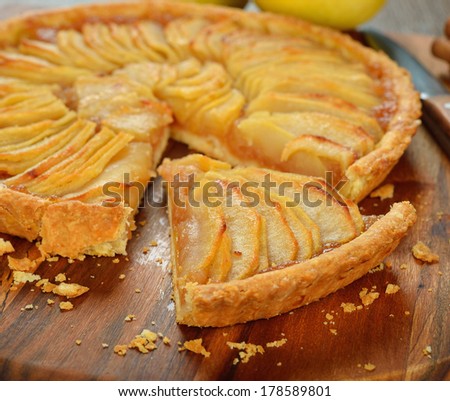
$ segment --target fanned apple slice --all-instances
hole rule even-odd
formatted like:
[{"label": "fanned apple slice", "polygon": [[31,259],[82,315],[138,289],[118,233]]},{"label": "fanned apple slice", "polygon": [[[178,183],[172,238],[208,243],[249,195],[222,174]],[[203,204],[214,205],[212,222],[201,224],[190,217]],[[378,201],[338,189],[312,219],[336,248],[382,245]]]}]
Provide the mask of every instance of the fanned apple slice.
[{"label": "fanned apple slice", "polygon": [[311,135],[320,136],[352,149],[359,158],[374,149],[374,139],[359,126],[355,124],[338,117],[323,113],[311,112],[274,113],[264,112],[255,112],[250,116],[257,118],[268,120],[287,131],[292,133],[296,136],[304,135],[306,134]]},{"label": "fanned apple slice", "polygon": [[76,112],[68,112],[67,114],[56,120],[49,120],[49,119],[37,122],[24,126],[14,126],[0,129],[0,154],[8,152],[13,152],[27,148],[39,142],[45,138],[49,137],[60,131],[74,121],[76,117]]},{"label": "fanned apple slice", "polygon": [[191,58],[190,45],[192,41],[204,27],[209,25],[209,23],[206,19],[194,17],[185,17],[183,18],[178,18],[168,23],[164,30],[165,36],[167,41],[176,52],[180,60]]},{"label": "fanned apple slice", "polygon": [[[99,55],[104,59],[109,61],[114,64],[121,66],[131,63],[139,62],[147,60],[146,56],[138,51],[125,47],[112,36],[111,28],[104,24],[99,23],[95,24],[85,24],[82,30],[82,34],[85,42],[90,47]],[[116,36],[120,36],[119,31],[116,30]]]},{"label": "fanned apple slice", "polygon": [[[223,242],[224,233],[227,228],[223,211],[219,208],[207,208],[201,201],[201,193],[202,189],[201,184],[194,192],[192,199],[199,203],[191,206],[189,196],[182,199],[184,206],[179,206],[174,202],[172,202],[171,213],[171,220],[174,228],[173,235],[174,244],[177,250],[176,261],[177,277],[186,281],[200,284],[208,282],[210,274],[210,266],[213,264],[216,254],[221,246],[226,246],[226,238]],[[223,275],[223,269],[216,273],[217,276]]]},{"label": "fanned apple slice", "polygon": [[103,128],[99,133],[95,135],[76,153],[69,158],[51,168],[44,174],[27,183],[28,190],[34,193],[45,195],[52,195],[61,196],[75,191],[100,174],[112,158],[125,147],[133,139],[132,135],[122,133],[116,134],[107,128]]},{"label": "fanned apple slice", "polygon": [[85,41],[82,34],[74,30],[61,30],[57,32],[56,41],[58,48],[71,59],[76,66],[85,69],[97,72],[108,72],[112,71],[118,67],[118,65],[102,57],[93,49],[88,46]]},{"label": "fanned apple slice", "polygon": [[52,43],[41,41],[29,39],[24,38],[20,43],[18,49],[22,54],[32,56],[37,58],[42,59],[54,64],[61,65],[74,66],[74,64],[70,58],[58,48],[58,46]]},{"label": "fanned apple slice", "polygon": [[318,112],[335,116],[351,122],[362,127],[366,132],[372,136],[375,142],[379,141],[383,135],[383,131],[376,119],[366,114],[362,111],[348,103],[339,99],[320,95],[299,95],[288,93],[266,92],[254,100],[248,105],[247,112],[249,114],[259,111],[278,112],[286,113],[295,112]]},{"label": "fanned apple slice", "polygon": [[[333,192],[329,187],[324,180],[314,177],[310,177],[264,169],[248,168],[237,168],[235,173],[240,175],[251,181],[260,183],[271,182],[277,183],[271,190],[277,195],[282,192],[284,196],[291,200],[291,204],[303,209],[312,221],[319,227],[322,245],[344,243],[352,239],[360,233],[359,221],[355,222],[352,216],[356,211],[349,209],[357,207],[350,201],[346,201],[346,203],[342,203],[333,196]],[[283,185],[281,190],[280,187],[283,182],[289,182],[291,185]]]},{"label": "fanned apple slice", "polygon": [[70,85],[79,77],[92,74],[86,69],[62,65],[55,65],[36,57],[28,56],[16,53],[11,53],[4,51],[0,51],[0,75],[26,80],[34,83],[49,84],[54,83]]},{"label": "fanned apple slice", "polygon": [[165,61],[173,63],[179,61],[177,53],[172,48],[167,41],[162,27],[157,23],[150,21],[141,21],[135,24],[136,33],[133,36],[137,46],[145,53],[149,60],[154,61]]},{"label": "fanned apple slice", "polygon": [[[244,209],[253,210],[261,216],[264,223],[264,227],[266,232],[267,238],[266,242],[269,266],[275,266],[285,262],[295,260],[299,249],[297,240],[289,225],[282,211],[281,205],[266,198],[264,192],[258,188],[251,191],[258,197],[257,201],[253,202],[239,190],[243,204]],[[230,183],[234,179],[238,179],[240,177],[233,174],[223,174],[215,172],[210,172],[205,175],[206,179]],[[252,207],[249,206],[251,201]],[[233,189],[237,192],[237,188]]]},{"label": "fanned apple slice", "polygon": [[232,257],[232,265],[226,281],[238,280],[253,275],[258,269],[259,265],[260,245],[259,240],[261,228],[261,216],[254,211],[241,205],[246,201],[242,195],[238,188],[232,188],[230,193],[226,198],[226,204],[223,209],[226,223],[226,232],[229,236],[231,241]]},{"label": "fanned apple slice", "polygon": [[232,267],[232,243],[230,237],[226,231],[223,232],[220,240],[220,244],[218,248],[213,261],[209,270],[209,276],[208,283],[221,282],[225,282],[229,274]]},{"label": "fanned apple slice", "polygon": [[96,127],[94,123],[83,120],[76,120],[66,128],[61,129],[61,131],[53,137],[54,141],[49,141],[39,150],[33,159],[28,153],[20,165],[20,169],[16,166],[16,171],[24,171],[6,180],[4,183],[10,186],[22,186],[26,187],[28,183],[42,176],[53,167],[62,162],[80,150],[95,133]]}]

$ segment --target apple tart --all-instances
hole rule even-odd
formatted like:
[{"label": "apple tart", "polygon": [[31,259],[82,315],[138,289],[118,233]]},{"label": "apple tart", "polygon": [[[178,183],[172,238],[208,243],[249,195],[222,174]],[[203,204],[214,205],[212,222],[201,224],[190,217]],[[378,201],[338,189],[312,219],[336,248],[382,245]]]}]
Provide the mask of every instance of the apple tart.
[{"label": "apple tart", "polygon": [[[33,14],[0,23],[0,231],[33,240],[40,239],[42,252],[76,258],[88,254],[109,256],[126,253],[126,244],[134,225],[133,221],[145,186],[153,175],[170,136],[208,155],[233,165],[265,168],[347,182],[340,192],[348,199],[359,201],[383,180],[404,152],[418,125],[420,102],[407,73],[384,56],[364,47],[345,35],[298,20],[264,13],[249,13],[232,9],[158,0],[83,6]],[[318,241],[313,242],[312,251],[306,246],[290,249],[288,259],[298,260],[317,253]],[[362,229],[355,206],[348,206],[358,236]],[[129,182],[138,182],[140,186],[130,188]],[[271,208],[257,213],[276,213]],[[296,231],[297,242],[305,241]]]},{"label": "apple tart", "polygon": [[174,161],[165,160],[158,170],[168,184],[168,201],[172,235],[172,264],[174,291],[178,323],[196,326],[224,326],[277,315],[322,298],[361,277],[378,264],[394,250],[416,218],[415,210],[409,202],[395,203],[387,215],[369,219],[361,215],[355,203],[340,196],[323,179],[252,167],[236,167],[199,155],[191,155]]}]

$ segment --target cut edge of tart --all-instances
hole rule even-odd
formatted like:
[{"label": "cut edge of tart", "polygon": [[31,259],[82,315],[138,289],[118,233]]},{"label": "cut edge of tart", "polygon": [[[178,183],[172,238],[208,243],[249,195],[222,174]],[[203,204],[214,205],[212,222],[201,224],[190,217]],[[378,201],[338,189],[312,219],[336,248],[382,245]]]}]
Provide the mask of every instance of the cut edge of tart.
[{"label": "cut edge of tart", "polygon": [[[233,168],[229,165],[200,155],[192,155],[172,161],[166,159],[158,170],[168,184],[168,199],[172,236],[172,270],[177,323],[193,326],[225,326],[279,315],[327,296],[361,277],[391,254],[416,220],[415,208],[408,202],[395,203],[389,212],[364,229],[363,219],[354,203],[339,197],[335,198],[323,180],[258,168]],[[227,194],[243,200],[245,183],[260,184],[267,174],[277,186],[273,194],[276,205],[272,207],[272,212],[263,212],[260,206],[246,208],[238,222],[228,217],[241,213],[242,203],[227,204]],[[301,230],[285,217],[297,209],[309,216],[311,224],[318,224],[322,241],[315,253],[305,257],[291,244],[306,244],[310,230],[304,223]],[[331,201],[317,213],[314,209],[317,198],[305,199],[292,208],[274,193],[282,183],[290,183],[296,191],[286,195],[292,200],[295,193],[301,193],[304,188],[318,188],[327,195],[321,199]],[[231,182],[237,182],[241,185],[214,197],[215,201],[222,201],[219,206],[203,202],[206,189]],[[192,186],[176,193],[175,176],[181,182],[199,183],[196,187]],[[285,234],[290,229],[296,235],[284,238],[276,228],[281,224],[286,224]],[[330,239],[328,227],[336,230]],[[194,179],[187,180],[192,173]],[[345,220],[348,228],[343,228]]]}]

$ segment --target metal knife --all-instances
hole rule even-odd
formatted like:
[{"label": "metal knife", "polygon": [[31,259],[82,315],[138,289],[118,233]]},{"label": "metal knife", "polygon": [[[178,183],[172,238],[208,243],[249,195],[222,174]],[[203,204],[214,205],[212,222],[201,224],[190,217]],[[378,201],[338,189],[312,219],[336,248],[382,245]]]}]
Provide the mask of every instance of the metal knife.
[{"label": "metal knife", "polygon": [[406,50],[396,42],[379,32],[372,30],[363,30],[362,33],[368,45],[377,50],[382,50],[391,58],[411,73],[415,87],[420,93],[423,106],[423,113],[422,120],[429,129],[435,139],[450,159],[450,92],[413,56]]}]

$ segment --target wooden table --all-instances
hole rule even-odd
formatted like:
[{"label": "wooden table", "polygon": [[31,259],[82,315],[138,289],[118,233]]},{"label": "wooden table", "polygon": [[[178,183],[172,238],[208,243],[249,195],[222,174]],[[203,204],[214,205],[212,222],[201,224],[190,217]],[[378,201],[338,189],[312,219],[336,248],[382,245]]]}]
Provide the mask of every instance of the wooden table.
[{"label": "wooden table", "polygon": [[[11,280],[5,257],[0,259],[0,378],[25,380],[72,379],[168,380],[213,379],[256,380],[321,380],[438,379],[447,378],[450,364],[449,305],[449,237],[450,217],[449,212],[450,162],[436,145],[424,128],[420,128],[409,149],[385,182],[395,183],[395,197],[389,200],[367,199],[360,204],[364,213],[385,213],[392,202],[409,199],[418,209],[418,222],[389,260],[393,267],[366,276],[323,300],[276,318],[218,329],[199,329],[176,325],[171,297],[171,278],[168,266],[170,254],[166,209],[142,209],[137,220],[143,221],[129,246],[129,255],[114,263],[111,258],[89,258],[83,262],[70,263],[61,257],[58,262],[42,264],[35,273],[52,280],[57,273],[64,272],[74,282],[90,287],[89,293],[73,301],[75,308],[69,312],[61,313],[56,305],[47,306],[48,297],[57,301],[57,297],[41,293],[32,284],[24,285],[16,291],[8,290]],[[124,358],[112,353],[114,345],[127,343],[145,328],[162,333],[171,339],[172,344],[166,347],[160,340],[158,349],[146,356],[130,349]],[[226,341],[243,341],[262,345],[283,338],[289,340],[282,348],[266,349],[265,355],[256,355],[246,364],[232,365],[238,351],[227,348]],[[445,65],[433,61],[427,52],[430,38],[419,36],[395,36],[417,53],[437,75],[445,75],[448,70]],[[359,290],[374,287],[380,292],[380,298],[366,309],[345,315],[340,307],[342,302],[358,302]],[[428,244],[441,256],[440,264],[424,265],[414,260],[410,249],[419,239]],[[211,355],[210,359],[177,350],[177,342],[201,337]],[[25,255],[33,246],[20,239],[4,236],[13,242],[18,255]],[[394,295],[384,294],[387,283],[399,284],[402,290]],[[186,150],[177,144],[168,154],[176,156]],[[145,253],[141,252],[153,239],[159,244]],[[370,362],[377,367],[370,373],[360,366]],[[123,321],[128,314],[136,314],[136,321]],[[32,304],[39,309],[20,311],[27,304]],[[424,356],[423,351],[429,345],[432,350],[430,357]],[[332,322],[326,319],[327,312],[334,315]],[[119,280],[119,274],[125,274],[125,279]],[[108,343],[110,348],[103,348],[102,343]]]}]

